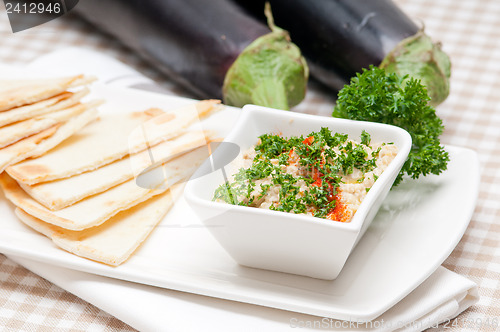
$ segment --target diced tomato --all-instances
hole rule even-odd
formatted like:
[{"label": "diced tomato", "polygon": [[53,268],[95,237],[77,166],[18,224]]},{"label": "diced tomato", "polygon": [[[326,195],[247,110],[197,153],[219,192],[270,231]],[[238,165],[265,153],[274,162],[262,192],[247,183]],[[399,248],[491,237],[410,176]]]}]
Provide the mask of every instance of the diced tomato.
[{"label": "diced tomato", "polygon": [[306,139],[304,139],[302,143],[306,145],[311,145],[314,141],[314,137],[312,136],[307,137]]},{"label": "diced tomato", "polygon": [[321,178],[318,177],[315,182],[312,183],[312,186],[316,186],[320,187],[322,185],[322,181]]},{"label": "diced tomato", "polygon": [[314,168],[312,170],[312,178],[315,180],[319,179],[322,175],[319,171],[318,169]]},{"label": "diced tomato", "polygon": [[296,154],[295,153],[295,148],[293,148],[289,151],[288,156],[288,164],[291,165],[297,163],[297,159],[298,159]]}]

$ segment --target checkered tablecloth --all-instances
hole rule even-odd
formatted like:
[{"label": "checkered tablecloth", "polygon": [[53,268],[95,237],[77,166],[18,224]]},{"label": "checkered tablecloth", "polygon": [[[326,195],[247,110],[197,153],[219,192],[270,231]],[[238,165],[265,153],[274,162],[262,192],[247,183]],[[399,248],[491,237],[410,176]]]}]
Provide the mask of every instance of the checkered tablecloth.
[{"label": "checkered tablecloth", "polygon": [[[442,137],[442,143],[467,147],[477,151],[480,159],[481,179],[478,202],[470,224],[463,238],[443,266],[470,279],[479,285],[480,301],[460,315],[456,320],[440,326],[438,330],[477,330],[482,326],[484,331],[494,330],[484,323],[500,320],[500,0],[397,0],[404,11],[412,17],[423,22],[429,35],[442,42],[443,48],[451,57],[453,66],[450,97],[438,109],[438,115],[443,119],[446,129]],[[8,330],[121,330],[134,330],[124,323],[23,268],[0,254],[0,330],[4,327]],[[173,93],[193,97],[110,37],[103,35],[71,14],[36,28],[14,34],[11,33],[4,7],[0,3],[0,64],[21,64],[29,62],[38,56],[57,49],[75,45],[95,49],[120,60],[150,77]],[[332,96],[313,87],[304,102],[298,107],[300,111],[329,114],[333,103]]]}]

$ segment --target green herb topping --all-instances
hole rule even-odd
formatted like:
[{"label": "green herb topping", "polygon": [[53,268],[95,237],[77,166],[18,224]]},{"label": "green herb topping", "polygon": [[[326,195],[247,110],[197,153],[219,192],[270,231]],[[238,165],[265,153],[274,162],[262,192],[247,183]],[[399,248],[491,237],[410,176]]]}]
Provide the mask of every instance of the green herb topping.
[{"label": "green herb topping", "polygon": [[[296,213],[307,213],[316,217],[325,218],[342,221],[349,221],[351,216],[342,216],[343,209],[337,197],[340,192],[339,187],[342,182],[342,176],[351,174],[355,169],[368,172],[376,168],[376,161],[380,148],[372,150],[370,146],[370,135],[364,131],[361,136],[361,143],[356,143],[348,139],[347,135],[337,133],[333,134],[328,128],[322,128],[317,132],[313,132],[306,136],[285,138],[279,135],[266,134],[259,137],[259,143],[253,148],[254,156],[251,166],[247,168],[240,168],[237,173],[233,175],[233,181],[224,183],[217,188],[214,194],[213,200],[220,201],[235,205],[255,207],[261,205],[270,190],[278,198],[267,207],[272,210]],[[360,183],[359,179],[353,182]]]}]

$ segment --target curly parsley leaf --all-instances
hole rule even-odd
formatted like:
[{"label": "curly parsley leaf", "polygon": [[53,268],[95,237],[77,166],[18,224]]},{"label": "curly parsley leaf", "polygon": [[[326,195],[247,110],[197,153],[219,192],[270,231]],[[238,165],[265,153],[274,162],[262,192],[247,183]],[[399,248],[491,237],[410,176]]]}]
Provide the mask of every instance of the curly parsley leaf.
[{"label": "curly parsley leaf", "polygon": [[417,79],[405,77],[399,77],[395,74],[386,74],[385,70],[371,65],[369,70],[365,69],[355,77],[351,79],[351,83],[347,85],[339,92],[337,103],[332,114],[335,117],[384,123],[398,126],[409,132],[412,138],[412,148],[407,160],[393,185],[400,183],[405,172],[411,178],[415,179],[422,175],[433,174],[439,174],[445,170],[449,161],[449,155],[440,144],[439,137],[444,129],[441,119],[437,116],[434,108],[428,104],[430,98],[425,87]]}]

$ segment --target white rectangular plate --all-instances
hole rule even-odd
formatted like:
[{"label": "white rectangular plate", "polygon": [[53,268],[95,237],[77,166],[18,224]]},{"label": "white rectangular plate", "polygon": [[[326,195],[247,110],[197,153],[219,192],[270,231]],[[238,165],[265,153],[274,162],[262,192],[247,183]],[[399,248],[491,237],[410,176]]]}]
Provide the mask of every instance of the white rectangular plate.
[{"label": "white rectangular plate", "polygon": [[[430,176],[414,181],[407,181],[391,191],[372,224],[350,257],[339,277],[332,282],[238,266],[223,250],[197,218],[183,199],[179,200],[146,242],[125,264],[114,268],[72,255],[54,246],[51,241],[20,223],[13,213],[14,208],[0,193],[0,252],[99,275],[150,285],[337,319],[364,321],[374,319],[408,294],[432,273],[448,256],[461,238],[472,216],[478,191],[479,169],[475,151],[448,145],[451,160],[448,170],[439,176]],[[125,112],[139,110],[149,107],[172,108],[192,101],[186,99],[129,89],[95,85],[92,95],[104,97],[109,101],[101,108],[102,112]],[[203,123],[204,129],[212,129],[224,137],[238,117],[240,109],[227,108]]]}]

